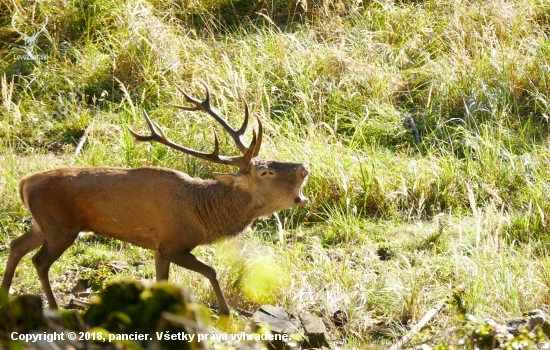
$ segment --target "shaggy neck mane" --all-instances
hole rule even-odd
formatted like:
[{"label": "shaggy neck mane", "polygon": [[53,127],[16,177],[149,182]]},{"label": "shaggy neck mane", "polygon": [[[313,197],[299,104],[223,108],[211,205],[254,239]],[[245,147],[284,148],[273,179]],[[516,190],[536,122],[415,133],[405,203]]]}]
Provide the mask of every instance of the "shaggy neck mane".
[{"label": "shaggy neck mane", "polygon": [[237,235],[247,228],[257,216],[259,203],[254,203],[254,199],[249,193],[238,187],[227,186],[215,180],[202,180],[189,185],[185,185],[182,191],[194,204],[192,209],[204,234],[202,244],[206,244],[223,237],[229,237]]}]

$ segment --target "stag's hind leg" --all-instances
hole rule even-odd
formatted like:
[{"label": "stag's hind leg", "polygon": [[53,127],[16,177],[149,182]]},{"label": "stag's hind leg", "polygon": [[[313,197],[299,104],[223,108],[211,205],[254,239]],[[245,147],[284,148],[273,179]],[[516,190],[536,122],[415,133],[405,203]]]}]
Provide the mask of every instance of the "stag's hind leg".
[{"label": "stag's hind leg", "polygon": [[71,234],[60,232],[56,233],[56,235],[49,235],[47,231],[45,234],[44,243],[39,251],[33,256],[32,260],[37,272],[45,294],[49,304],[49,309],[59,309],[51,288],[48,274],[51,266],[63,253],[67,248],[71,246],[78,234],[78,232]]},{"label": "stag's hind leg", "polygon": [[9,290],[17,266],[20,261],[26,254],[42,245],[44,242],[44,238],[41,229],[34,221],[31,228],[23,235],[11,242],[9,254],[1,287],[7,290]]}]

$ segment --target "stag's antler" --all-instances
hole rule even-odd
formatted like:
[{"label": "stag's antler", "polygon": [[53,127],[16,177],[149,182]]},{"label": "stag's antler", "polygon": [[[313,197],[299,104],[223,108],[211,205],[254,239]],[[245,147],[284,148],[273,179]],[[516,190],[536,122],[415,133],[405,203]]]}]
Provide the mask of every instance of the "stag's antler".
[{"label": "stag's antler", "polygon": [[129,128],[130,133],[134,136],[137,141],[158,142],[167,146],[185,153],[211,162],[239,167],[241,170],[246,171],[249,167],[252,158],[258,155],[262,139],[262,124],[258,118],[259,131],[257,135],[253,130],[253,138],[249,147],[244,146],[240,138],[244,132],[248,123],[248,107],[245,101],[245,120],[241,128],[237,131],[231,128],[225,120],[210,106],[208,85],[203,83],[206,88],[206,99],[202,102],[190,96],[177,86],[176,87],[185,97],[187,101],[193,103],[195,107],[173,106],[178,108],[191,111],[200,110],[204,110],[216,119],[232,137],[244,156],[229,156],[219,155],[219,142],[216,134],[214,133],[215,140],[214,145],[214,149],[212,153],[206,153],[194,150],[178,144],[168,139],[159,125],[151,120],[144,110],[144,115],[152,134],[148,136],[139,135]]},{"label": "stag's antler", "polygon": [[[249,118],[249,109],[246,100],[242,98],[245,110],[245,115],[243,123],[239,130],[234,130],[227,122],[224,118],[220,116],[216,110],[210,105],[210,94],[208,85],[201,80],[201,84],[205,87],[206,93],[205,100],[201,101],[187,94],[183,89],[176,85],[176,87],[181,94],[185,97],[186,101],[193,104],[195,106],[185,106],[170,104],[176,108],[191,111],[203,110],[209,114],[222,125],[225,130],[230,134],[239,150],[245,155],[248,151],[250,149],[243,144],[240,138],[246,130]],[[253,157],[257,156],[259,152],[262,140],[262,124],[258,118],[258,124],[259,128],[258,135],[258,143],[253,153]]]}]

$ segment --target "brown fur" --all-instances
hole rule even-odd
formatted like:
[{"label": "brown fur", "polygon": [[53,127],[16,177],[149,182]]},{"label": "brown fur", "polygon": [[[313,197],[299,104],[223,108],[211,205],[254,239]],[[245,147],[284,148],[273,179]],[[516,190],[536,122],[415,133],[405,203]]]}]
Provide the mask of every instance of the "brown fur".
[{"label": "brown fur", "polygon": [[230,135],[243,156],[222,156],[218,154],[218,142],[216,137],[214,152],[208,154],[175,144],[166,137],[159,125],[151,121],[146,112],[144,116],[152,133],[148,137],[130,131],[137,141],[158,142],[182,152],[211,162],[239,167],[240,171],[232,174],[214,173],[214,180],[203,180],[175,170],[159,168],[124,169],[120,168],[65,168],[41,172],[25,176],[20,183],[20,198],[33,215],[33,225],[26,233],[12,242],[1,287],[9,290],[17,266],[22,257],[32,250],[42,246],[32,259],[50,307],[56,309],[57,305],[49,281],[48,273],[51,266],[74,241],[81,231],[90,231],[137,245],[155,251],[156,280],[168,279],[170,262],[199,273],[209,279],[218,300],[220,314],[228,315],[229,307],[222,292],[214,269],[196,259],[191,252],[196,246],[211,243],[218,239],[239,234],[256,219],[284,209],[305,205],[310,201],[301,193],[310,169],[306,164],[260,160],[257,156],[262,142],[262,124],[258,118],[258,135],[255,131],[250,146],[246,147],[240,138],[248,123],[248,108],[245,102],[245,119],[240,130],[234,130],[210,105],[210,96],[207,85],[203,84],[206,89],[206,98],[202,101],[195,99],[177,87],[191,107],[174,106],[181,109],[192,111],[203,110],[219,122]]},{"label": "brown fur", "polygon": [[306,164],[264,161],[254,157],[248,171],[240,171],[234,174],[214,174],[215,180],[193,178],[186,174],[175,170],[151,167],[132,169],[100,167],[92,168],[64,168],[27,175],[20,181],[20,197],[33,215],[33,225],[27,233],[12,242],[2,286],[9,289],[17,264],[24,255],[36,248],[42,246],[33,260],[50,306],[58,308],[49,283],[48,272],[51,265],[74,241],[81,231],[90,231],[137,245],[155,251],[157,279],[167,279],[169,263],[174,263],[202,274],[211,281],[218,300],[221,314],[227,314],[229,310],[218,283],[214,270],[196,259],[190,252],[196,246],[210,243],[221,238],[237,235],[249,226],[255,218],[268,215],[279,210],[307,204],[308,200],[300,194],[309,170]]}]

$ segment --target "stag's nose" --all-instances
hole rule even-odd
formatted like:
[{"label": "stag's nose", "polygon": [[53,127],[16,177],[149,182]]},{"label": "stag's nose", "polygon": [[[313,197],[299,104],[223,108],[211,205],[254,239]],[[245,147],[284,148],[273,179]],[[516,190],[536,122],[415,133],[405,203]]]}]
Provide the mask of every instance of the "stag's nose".
[{"label": "stag's nose", "polygon": [[309,166],[306,164],[301,164],[301,168],[300,171],[303,178],[307,177],[309,174],[309,170],[310,172]]}]

